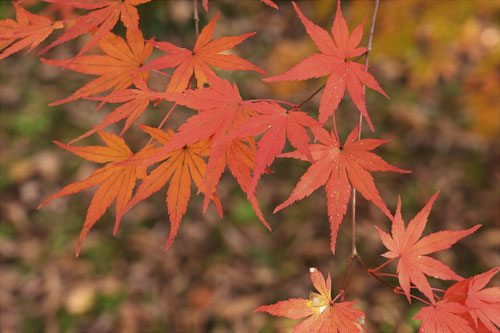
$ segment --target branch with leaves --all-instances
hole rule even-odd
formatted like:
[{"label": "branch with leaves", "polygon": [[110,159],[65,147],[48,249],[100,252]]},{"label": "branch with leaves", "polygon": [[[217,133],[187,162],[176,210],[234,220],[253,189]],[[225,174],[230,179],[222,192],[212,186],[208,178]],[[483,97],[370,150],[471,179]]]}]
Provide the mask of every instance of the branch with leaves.
[{"label": "branch with leaves", "polygon": [[[337,235],[350,201],[352,208],[352,251],[342,289],[333,298],[331,276],[326,278],[315,268],[311,268],[310,275],[315,290],[308,299],[293,299],[259,307],[255,311],[296,319],[305,319],[294,328],[294,332],[363,332],[365,313],[356,307],[356,301],[345,301],[347,283],[352,265],[357,262],[378,281],[405,296],[410,304],[415,299],[425,304],[414,318],[422,320],[421,332],[497,332],[500,325],[500,288],[484,288],[500,268],[465,279],[443,263],[427,255],[449,248],[459,240],[475,232],[480,225],[457,231],[439,231],[421,238],[438,192],[406,226],[402,218],[400,198],[394,215],[390,212],[378,190],[371,173],[377,171],[410,172],[390,164],[371,151],[388,141],[361,137],[362,123],[365,119],[373,133],[375,129],[366,104],[366,86],[389,98],[368,69],[379,1],[375,0],[367,47],[360,46],[366,19],[350,32],[338,1],[331,33],[310,21],[294,1],[293,7],[309,36],[319,50],[284,73],[263,78],[264,82],[299,81],[327,77],[326,83],[298,105],[285,101],[270,99],[243,100],[237,84],[218,76],[214,69],[266,72],[248,60],[226,53],[256,33],[212,39],[220,13],[215,15],[201,30],[197,0],[193,0],[193,16],[196,38],[194,46],[188,49],[151,37],[145,40],[136,6],[146,4],[151,0],[41,0],[51,5],[62,5],[89,12],[59,21],[31,13],[22,7],[22,1],[13,2],[17,18],[0,21],[0,60],[27,48],[29,53],[58,29],[66,29],[62,35],[40,51],[40,55],[61,44],[90,33],[88,41],[73,58],[61,60],[41,58],[42,63],[97,77],[67,97],[49,105],[58,105],[82,99],[101,101],[99,108],[106,103],[120,104],[100,122],[68,144],[54,142],[60,147],[91,162],[104,164],[87,178],[67,186],[41,203],[40,208],[57,198],[99,186],[89,206],[76,249],[76,256],[80,253],[85,236],[116,200],[115,234],[124,215],[134,207],[168,185],[165,196],[171,225],[165,249],[172,246],[190,201],[193,184],[204,197],[203,211],[213,202],[221,218],[224,210],[216,191],[222,174],[228,169],[249,201],[258,219],[271,230],[257,199],[257,186],[263,175],[269,172],[276,158],[294,158],[310,164],[287,199],[274,209],[275,213],[308,196],[321,187],[325,188],[330,231],[330,251],[335,254]],[[391,235],[377,227],[379,238],[388,251],[381,255],[388,260],[376,268],[369,268],[356,249],[356,191],[383,212],[390,221]],[[124,139],[129,128],[140,120],[153,101],[155,106],[161,103],[172,103],[160,124],[138,125],[150,141],[134,154]],[[336,113],[347,92],[359,112],[359,121],[342,145],[338,133]],[[161,130],[178,104],[192,110],[194,114],[176,129]],[[162,91],[155,91],[148,86],[150,75],[161,75],[169,80]],[[321,93],[317,120],[301,108]],[[439,279],[457,281],[446,290],[439,291],[430,285],[427,276]],[[105,146],[86,146],[73,144],[97,133]],[[105,132],[108,126],[126,120],[119,135]],[[112,32],[119,20],[124,25],[125,38]],[[159,58],[148,60],[155,49],[164,52]],[[260,0],[267,5],[279,9],[274,1]],[[396,272],[384,270],[397,261]],[[386,278],[397,278],[398,285],[393,286]],[[287,141],[295,150],[284,153]],[[208,0],[202,0],[202,6],[208,13]],[[164,73],[163,69],[173,69],[172,75]],[[86,55],[90,50],[98,50],[98,54]],[[334,129],[326,130],[331,120]],[[357,62],[364,56],[364,64]]]}]

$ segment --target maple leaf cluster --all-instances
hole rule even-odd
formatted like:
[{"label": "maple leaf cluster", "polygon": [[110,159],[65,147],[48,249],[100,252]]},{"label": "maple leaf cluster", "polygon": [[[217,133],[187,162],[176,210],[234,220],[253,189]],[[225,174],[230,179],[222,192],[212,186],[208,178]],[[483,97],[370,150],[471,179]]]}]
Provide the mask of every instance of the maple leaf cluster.
[{"label": "maple leaf cluster", "polygon": [[[85,33],[92,32],[92,37],[73,59],[57,60],[41,58],[43,63],[73,70],[85,74],[99,76],[67,97],[50,104],[54,106],[80,99],[91,99],[101,101],[99,108],[106,103],[117,103],[121,104],[90,130],[62,147],[74,153],[72,144],[97,132],[103,137],[102,131],[121,120],[125,121],[120,137],[132,126],[147,109],[151,102],[169,101],[174,103],[165,120],[179,104],[198,112],[174,131],[170,130],[161,134],[142,127],[156,143],[154,149],[149,145],[124,161],[111,161],[116,166],[133,166],[146,172],[148,167],[162,162],[143,179],[130,202],[121,205],[117,212],[117,222],[132,207],[158,190],[169,181],[177,184],[176,196],[169,190],[167,194],[167,206],[171,220],[171,235],[175,235],[190,196],[191,179],[185,175],[191,173],[198,189],[205,196],[204,211],[210,201],[216,202],[221,216],[222,210],[216,195],[217,185],[222,174],[227,167],[247,196],[258,217],[267,228],[271,229],[260,208],[256,196],[256,188],[259,180],[277,157],[294,157],[308,162],[312,165],[300,180],[289,199],[276,208],[275,212],[310,194],[321,186],[325,186],[331,230],[331,249],[334,254],[337,231],[346,211],[352,186],[387,215],[391,216],[378,191],[369,171],[386,171],[409,172],[392,166],[370,151],[386,141],[371,139],[358,140],[355,128],[343,146],[339,142],[336,126],[330,134],[323,128],[338,106],[346,88],[361,112],[371,125],[365,106],[363,83],[386,95],[363,65],[353,62],[351,58],[365,53],[368,49],[358,46],[362,36],[363,22],[350,35],[339,5],[332,29],[332,37],[324,30],[307,19],[294,2],[293,5],[308,33],[322,53],[313,55],[284,74],[268,77],[264,81],[299,80],[329,75],[321,101],[317,121],[296,105],[274,100],[244,101],[241,97],[237,85],[217,76],[211,66],[229,70],[250,70],[265,74],[264,70],[237,56],[221,53],[234,47],[256,33],[212,39],[219,13],[202,29],[192,50],[153,38],[145,40],[139,27],[139,17],[136,6],[150,0],[70,0],[42,0],[49,3],[70,6],[90,12],[70,19],[72,25],[57,39],[42,50],[39,54]],[[18,22],[8,20],[2,21],[0,35],[5,57],[31,41],[31,50],[55,29],[63,27],[64,21],[53,22],[47,18],[31,14],[15,3]],[[201,143],[207,147],[202,156],[207,166],[202,168],[190,164],[183,158],[174,158],[169,172],[162,167],[174,155]],[[169,68],[174,69],[164,92],[151,91],[147,84],[150,75]],[[106,191],[106,200],[97,200],[89,208],[88,214],[98,220],[116,195]],[[120,19],[126,29],[126,40],[111,31]],[[26,37],[19,33],[34,23],[37,34]],[[167,54],[148,62],[155,47]],[[75,193],[62,190],[45,201],[42,205],[59,196]],[[282,154],[287,140],[296,151]],[[145,186],[151,182],[151,173],[162,179],[153,186]],[[103,54],[84,55],[94,47],[98,47]],[[90,187],[97,185],[89,179],[84,184]],[[38,25],[44,25],[43,39]],[[90,151],[105,148],[85,147]],[[177,173],[172,171],[186,169],[190,171]],[[272,1],[263,2],[277,8]],[[11,46],[15,39],[25,38]],[[197,88],[191,88],[195,79]],[[313,138],[320,143],[310,143]],[[97,96],[109,92],[108,96]]]},{"label": "maple leaf cluster", "polygon": [[[428,304],[414,318],[422,320],[421,330],[431,332],[498,332],[500,313],[499,287],[483,289],[500,267],[465,280],[443,263],[427,255],[448,248],[460,239],[475,232],[481,225],[460,231],[442,231],[420,238],[437,193],[406,227],[401,215],[401,199],[393,216],[378,191],[371,173],[377,171],[410,172],[390,164],[371,151],[389,140],[362,139],[359,124],[341,144],[334,116],[347,91],[357,109],[374,132],[374,127],[366,107],[365,86],[389,98],[363,63],[356,62],[370,50],[360,45],[366,19],[350,32],[338,1],[331,33],[310,21],[293,1],[293,6],[307,33],[319,50],[284,73],[264,78],[266,82],[304,80],[327,77],[320,100],[317,119],[301,109],[301,105],[270,99],[243,100],[236,84],[218,76],[213,69],[252,71],[266,75],[264,70],[244,59],[227,52],[256,33],[248,33],[237,36],[213,37],[220,14],[215,15],[200,32],[192,49],[152,38],[146,39],[139,27],[140,18],[136,7],[152,0],[40,0],[50,4],[87,12],[58,21],[31,13],[15,1],[16,20],[8,19],[0,21],[0,60],[26,48],[30,52],[58,29],[67,29],[37,55],[44,54],[52,48],[85,34],[92,35],[74,58],[62,60],[39,58],[44,63],[97,77],[67,97],[49,105],[58,105],[81,99],[100,100],[99,108],[106,103],[119,105],[91,129],[66,144],[55,141],[58,146],[89,161],[104,164],[87,178],[67,186],[41,203],[38,209],[57,198],[98,186],[89,206],[76,249],[77,256],[88,232],[115,200],[115,235],[124,214],[168,184],[165,195],[171,226],[165,249],[172,245],[190,200],[193,184],[204,197],[203,211],[212,201],[222,218],[223,208],[216,187],[227,168],[251,203],[258,219],[271,230],[257,199],[256,191],[259,180],[269,171],[276,158],[294,158],[310,164],[287,199],[274,209],[274,214],[324,186],[330,227],[330,249],[334,255],[339,228],[346,213],[353,189],[381,210],[391,221],[391,236],[377,227],[381,241],[388,250],[383,256],[389,259],[380,268],[397,259],[398,293],[404,294],[408,300],[418,299]],[[344,302],[344,290],[332,299],[330,274],[327,279],[314,267],[310,272],[313,285],[319,293],[313,292],[309,299],[294,299],[260,307],[256,310],[294,319],[306,319],[295,327],[294,332],[364,332],[364,313],[355,307],[356,302]],[[161,103],[172,103],[158,127],[137,124],[151,140],[134,154],[123,138],[127,130],[137,122],[153,101],[155,107]],[[175,130],[163,125],[178,105],[194,110],[194,114]],[[439,298],[426,277],[458,281]],[[170,78],[163,91],[153,91],[148,86],[150,75],[161,75]],[[85,146],[73,144],[97,133],[105,146]],[[105,132],[107,127],[125,120],[120,135]],[[112,32],[120,20],[126,30],[124,38]],[[164,52],[159,58],[149,60],[155,49]],[[412,294],[412,288],[422,293],[429,301]],[[260,0],[267,5],[279,9],[272,0]],[[295,151],[284,152],[287,141]],[[208,13],[208,0],[202,0],[203,7]],[[327,130],[329,120],[333,120],[333,130]],[[369,272],[380,277],[379,268]],[[89,50],[97,50],[97,54],[86,55]]]}]

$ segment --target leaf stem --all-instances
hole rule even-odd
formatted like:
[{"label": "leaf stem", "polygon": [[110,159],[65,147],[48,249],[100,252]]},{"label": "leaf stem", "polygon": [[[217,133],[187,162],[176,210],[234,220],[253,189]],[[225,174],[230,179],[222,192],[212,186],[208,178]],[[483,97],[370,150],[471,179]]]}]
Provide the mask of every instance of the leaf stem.
[{"label": "leaf stem", "polygon": [[[433,305],[429,302],[421,298],[410,294],[410,298],[413,298],[422,302],[430,306],[432,306]],[[405,295],[404,291],[401,290],[399,286],[398,288],[395,288],[394,292],[397,294]]]},{"label": "leaf stem", "polygon": [[308,102],[318,94],[326,85],[326,83],[319,88],[311,95],[302,102],[303,103],[298,104],[298,106],[296,107],[300,108],[306,103]]},{"label": "leaf stem", "polygon": [[384,276],[389,277],[398,278],[398,275],[390,273],[376,273],[377,276]]},{"label": "leaf stem", "polygon": [[154,72],[161,75],[166,77],[170,79],[172,76],[159,70],[153,70],[153,72]]},{"label": "leaf stem", "polygon": [[255,99],[251,100],[246,100],[242,102],[244,103],[248,103],[259,102],[263,101],[274,102],[282,104],[285,104],[295,108],[298,108],[298,106],[292,103],[280,100],[272,99]]},{"label": "leaf stem", "polygon": [[354,258],[358,259],[357,260],[361,265],[367,272],[367,273],[371,275],[381,283],[386,286],[392,289],[394,289],[394,287],[390,284],[381,278],[375,273],[367,266],[359,255],[356,255]]},{"label": "leaf stem", "polygon": [[388,260],[384,263],[378,267],[374,269],[370,269],[370,271],[374,273],[376,272],[387,265],[391,262],[395,260],[397,258],[392,258]]},{"label": "leaf stem", "polygon": [[[167,113],[166,115],[158,126],[158,127],[156,128],[161,129],[172,112],[178,104],[176,103],[173,104],[173,105]],[[151,137],[149,141],[147,142],[146,146],[150,144],[152,142],[153,138]]]}]

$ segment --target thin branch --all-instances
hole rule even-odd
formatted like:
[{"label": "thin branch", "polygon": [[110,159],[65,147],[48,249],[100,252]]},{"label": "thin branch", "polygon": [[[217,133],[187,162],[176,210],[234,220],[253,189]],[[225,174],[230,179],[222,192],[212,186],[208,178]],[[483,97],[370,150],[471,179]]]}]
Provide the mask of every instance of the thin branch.
[{"label": "thin branch", "polygon": [[199,33],[199,21],[198,4],[198,0],[193,0],[194,4],[194,8],[193,12],[195,25],[195,34],[197,40]]},{"label": "thin branch", "polygon": [[[354,260],[357,255],[351,255],[349,261],[349,262],[344,279],[342,285],[341,290],[345,292],[345,291],[347,287],[347,283],[349,279],[349,275],[353,265]],[[343,298],[342,301],[344,301]]]},{"label": "thin branch", "polygon": [[[378,8],[379,4],[379,0],[375,0],[375,3],[373,11],[372,18],[367,46],[368,51],[366,53],[365,66],[368,66],[370,53],[372,46],[375,25]],[[352,195],[352,256],[357,255],[356,242],[355,224],[356,218],[356,192],[357,192],[355,188],[353,188]],[[360,114],[358,124],[358,141],[361,137],[363,117],[361,113]],[[363,83],[363,95],[365,95],[366,87]],[[364,69],[367,70],[367,68]]]}]

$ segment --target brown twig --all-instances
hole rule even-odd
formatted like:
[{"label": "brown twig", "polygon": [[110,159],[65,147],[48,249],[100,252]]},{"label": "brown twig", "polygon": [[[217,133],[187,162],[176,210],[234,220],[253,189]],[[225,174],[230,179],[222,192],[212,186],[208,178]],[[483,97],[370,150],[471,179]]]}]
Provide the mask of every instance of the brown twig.
[{"label": "brown twig", "polygon": [[[351,255],[349,261],[349,262],[344,279],[342,285],[341,290],[345,291],[347,287],[348,278],[353,265],[354,259],[359,255]],[[344,301],[343,299],[342,301]]]},{"label": "brown twig", "polygon": [[[381,278],[376,274],[370,270],[370,268],[366,265],[357,252],[356,243],[356,189],[353,187],[352,196],[352,250],[348,266],[341,290],[346,290],[349,275],[353,265],[354,259],[355,259],[364,267],[367,272],[380,282],[385,285],[393,289],[393,287]],[[365,65],[368,66],[369,60],[369,55],[372,45],[374,30],[379,3],[379,0],[375,0],[375,3],[372,15],[372,18],[367,46],[368,51],[363,54],[366,55],[365,61]],[[358,123],[358,141],[361,137],[361,132],[363,117],[361,112]],[[363,84],[363,94],[365,94],[366,87]]]},{"label": "brown twig", "polygon": [[193,0],[194,4],[193,15],[194,15],[195,29],[196,40],[198,38],[199,32],[199,22],[198,5],[198,0]]},{"label": "brown twig", "polygon": [[[379,3],[379,0],[375,0],[375,3],[372,15],[372,19],[367,46],[368,51],[364,54],[366,54],[365,62],[365,66],[368,66],[369,60],[370,50],[371,52],[374,30]],[[357,256],[355,229],[356,205],[356,192],[357,192],[355,188],[353,188],[352,195],[352,252],[351,256]],[[361,137],[363,117],[361,113],[360,114],[358,124],[358,141]],[[365,95],[366,87],[367,86],[363,85],[363,95]]]}]

